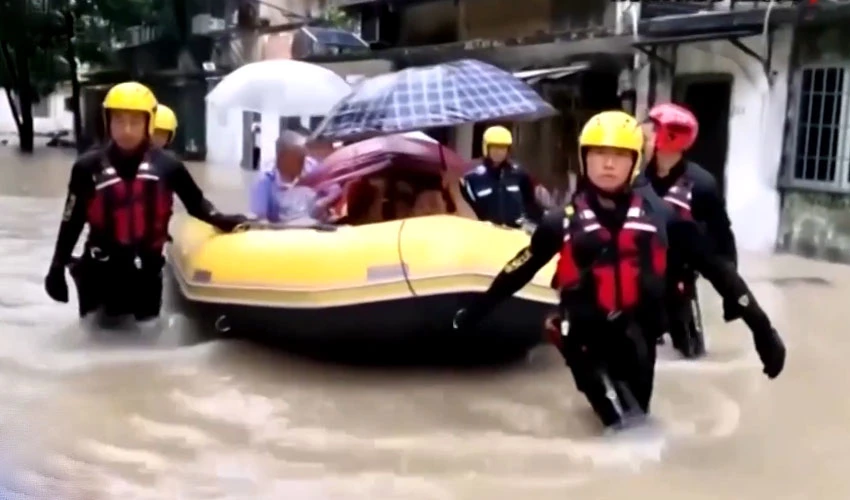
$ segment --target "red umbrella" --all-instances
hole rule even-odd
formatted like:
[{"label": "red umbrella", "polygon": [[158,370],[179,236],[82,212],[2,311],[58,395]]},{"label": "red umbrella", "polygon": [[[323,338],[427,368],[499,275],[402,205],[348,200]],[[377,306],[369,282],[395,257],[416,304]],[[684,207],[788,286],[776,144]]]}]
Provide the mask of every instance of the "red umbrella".
[{"label": "red umbrella", "polygon": [[390,135],[365,140],[338,149],[323,160],[321,168],[304,177],[299,183],[318,188],[330,184],[342,185],[386,169],[395,168],[414,171],[427,174],[461,176],[468,170],[469,162],[452,150],[437,143],[400,135]]}]

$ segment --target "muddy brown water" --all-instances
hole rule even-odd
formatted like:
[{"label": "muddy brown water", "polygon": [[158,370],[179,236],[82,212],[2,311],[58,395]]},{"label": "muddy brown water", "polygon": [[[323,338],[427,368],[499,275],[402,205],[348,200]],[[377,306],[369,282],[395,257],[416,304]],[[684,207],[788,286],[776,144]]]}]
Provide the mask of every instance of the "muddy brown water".
[{"label": "muddy brown water", "polygon": [[[444,370],[366,371],[312,363],[238,342],[224,341],[187,345],[173,328],[154,339],[118,342],[94,337],[78,324],[73,306],[52,303],[42,291],[42,277],[50,258],[71,159],[65,153],[43,150],[31,158],[19,158],[11,148],[0,148],[0,326],[0,454],[16,487],[34,498],[101,499],[105,498],[221,500],[430,499],[617,499],[634,497],[683,500],[712,499],[850,499],[850,399],[846,395],[850,349],[845,319],[850,293],[850,268],[787,256],[743,256],[741,268],[786,339],[791,356],[782,378],[771,383],[761,374],[748,334],[742,324],[722,324],[717,299],[708,289],[702,289],[711,356],[699,362],[679,361],[666,347],[659,364],[652,426],[614,437],[602,436],[557,353],[543,346],[516,365],[472,372]],[[247,176],[236,167],[197,165],[192,170],[214,201],[225,209],[243,209]]]}]

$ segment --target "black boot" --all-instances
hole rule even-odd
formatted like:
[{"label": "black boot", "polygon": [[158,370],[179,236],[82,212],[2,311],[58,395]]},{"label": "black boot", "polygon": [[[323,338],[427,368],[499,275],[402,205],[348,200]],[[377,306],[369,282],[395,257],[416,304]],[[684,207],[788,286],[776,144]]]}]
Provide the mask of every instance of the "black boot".
[{"label": "black boot", "polygon": [[703,356],[706,352],[699,307],[695,298],[681,306],[675,316],[671,314],[669,329],[674,348],[680,352],[687,359],[696,359]]}]

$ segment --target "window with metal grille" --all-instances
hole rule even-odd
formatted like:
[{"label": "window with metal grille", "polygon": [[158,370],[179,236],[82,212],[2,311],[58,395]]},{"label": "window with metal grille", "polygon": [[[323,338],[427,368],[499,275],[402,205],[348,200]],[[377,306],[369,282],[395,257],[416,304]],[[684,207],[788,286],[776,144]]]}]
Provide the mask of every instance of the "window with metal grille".
[{"label": "window with metal grille", "polygon": [[795,145],[792,168],[789,174],[790,184],[802,187],[850,190],[850,148],[850,78],[847,67],[839,66],[803,67],[799,79]]}]

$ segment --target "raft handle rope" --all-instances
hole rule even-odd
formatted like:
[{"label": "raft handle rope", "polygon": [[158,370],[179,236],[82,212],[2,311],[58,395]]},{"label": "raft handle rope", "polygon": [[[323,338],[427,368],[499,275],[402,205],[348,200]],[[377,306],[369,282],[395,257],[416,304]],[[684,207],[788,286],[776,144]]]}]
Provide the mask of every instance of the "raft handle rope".
[{"label": "raft handle rope", "polygon": [[302,223],[282,222],[275,223],[263,221],[250,221],[239,224],[234,230],[233,233],[246,232],[252,230],[286,230],[309,229],[315,230],[321,232],[334,232],[338,229],[335,225],[318,221],[310,220],[306,220]]},{"label": "raft handle rope", "polygon": [[401,271],[408,289],[413,297],[419,297],[411,283],[408,271],[408,267],[404,261],[403,254],[402,238],[403,232],[407,219],[402,219],[397,234],[397,252]]},{"label": "raft handle rope", "polygon": [[219,333],[226,333],[230,331],[231,327],[225,315],[220,315],[215,321],[214,326],[215,330]]}]

